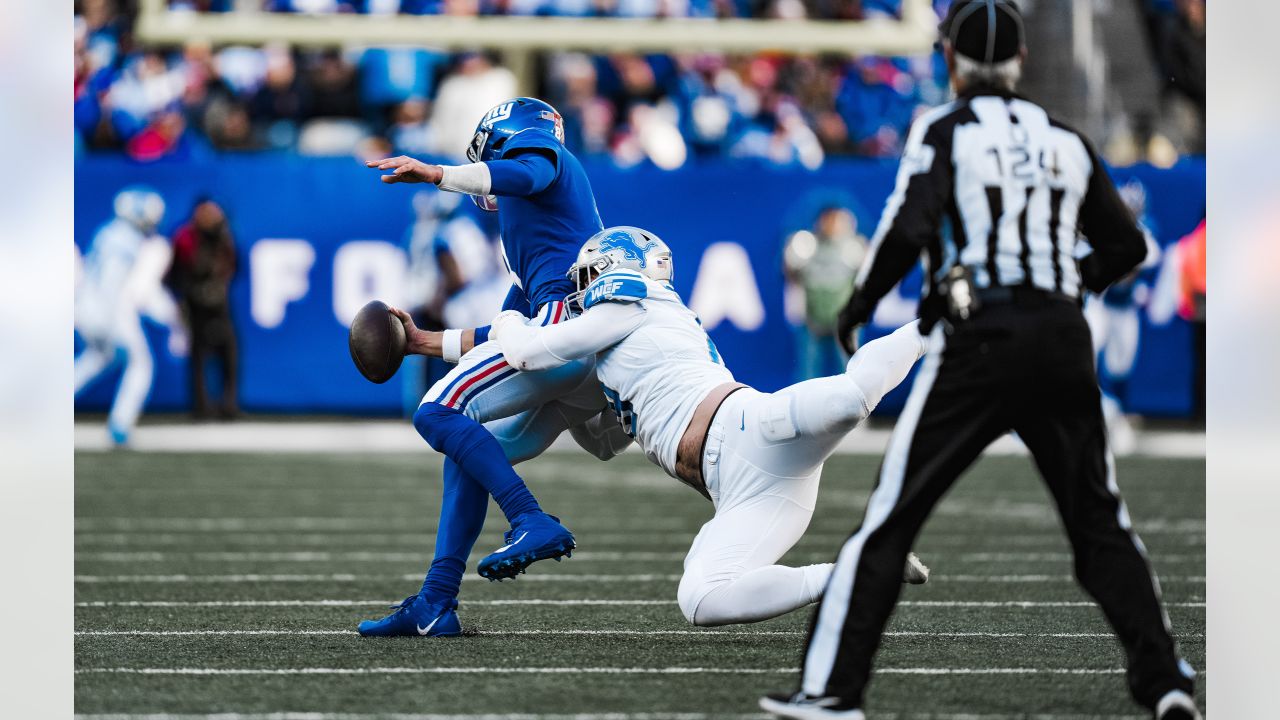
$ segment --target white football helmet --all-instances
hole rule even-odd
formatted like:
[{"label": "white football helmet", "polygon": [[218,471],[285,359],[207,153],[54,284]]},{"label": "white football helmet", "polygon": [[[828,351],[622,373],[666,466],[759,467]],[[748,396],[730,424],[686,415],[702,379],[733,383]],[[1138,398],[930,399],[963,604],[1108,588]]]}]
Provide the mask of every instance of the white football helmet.
[{"label": "white football helmet", "polygon": [[153,190],[145,186],[135,185],[126,188],[117,194],[114,200],[114,211],[116,216],[132,224],[143,232],[152,232],[159,224],[164,216],[165,204],[162,197]]},{"label": "white football helmet", "polygon": [[651,232],[633,226],[614,226],[600,231],[587,240],[580,250],[576,261],[568,271],[568,277],[574,281],[576,291],[565,299],[573,312],[581,312],[581,301],[586,289],[597,276],[614,269],[623,268],[634,270],[655,281],[669,283],[673,276],[673,265],[671,249],[661,239]]}]

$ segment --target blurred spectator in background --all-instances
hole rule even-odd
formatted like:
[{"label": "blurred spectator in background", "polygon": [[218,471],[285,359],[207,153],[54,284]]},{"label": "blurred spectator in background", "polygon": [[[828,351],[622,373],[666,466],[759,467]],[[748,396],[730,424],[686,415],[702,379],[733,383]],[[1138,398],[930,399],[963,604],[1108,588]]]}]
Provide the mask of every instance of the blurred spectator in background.
[{"label": "blurred spectator in background", "polygon": [[390,154],[429,155],[433,144],[434,127],[429,121],[429,104],[424,99],[409,99],[397,106],[393,114],[393,120],[387,134],[390,143],[393,150]]},{"label": "blurred spectator in background", "polygon": [[265,75],[256,90],[249,96],[247,107],[254,134],[263,139],[266,145],[275,148],[289,148],[296,142],[301,124],[310,114],[311,90],[299,75],[294,55],[286,48],[278,46],[267,46],[262,50],[265,57]]},{"label": "blurred spectator in background", "polygon": [[111,441],[117,446],[126,445],[150,392],[153,379],[153,359],[142,324],[144,314],[170,327],[170,349],[176,356],[186,353],[186,338],[172,300],[159,283],[169,259],[169,243],[154,233],[165,213],[165,204],[159,193],[139,185],[121,191],[113,201],[114,218],[96,232],[85,253],[75,292],[75,327],[86,347],[74,360],[74,391],[77,395],[118,366],[124,366],[108,417],[107,428]]},{"label": "blurred spectator in background", "polygon": [[166,280],[179,299],[191,335],[190,384],[194,416],[201,419],[213,417],[215,410],[210,401],[205,367],[211,360],[219,366],[221,381],[221,398],[216,404],[216,413],[223,418],[234,418],[239,412],[237,400],[237,350],[236,335],[229,302],[230,285],[238,267],[235,245],[224,210],[211,198],[201,198],[197,202],[189,220],[176,231],[173,238],[173,258]]},{"label": "blurred spectator in background", "polygon": [[849,140],[859,154],[882,157],[900,155],[908,127],[920,103],[915,78],[910,74],[905,58],[864,58],[855,61],[844,75],[835,102],[837,109],[846,126]]},{"label": "blurred spectator in background", "polygon": [[[409,258],[404,301],[419,328],[436,330],[451,327],[480,327],[488,323],[501,307],[511,283],[496,241],[484,232],[472,217],[470,203],[462,203],[463,195],[427,188],[416,193],[413,198],[416,220],[405,236],[405,248]],[[406,356],[404,364],[408,369],[403,387],[405,413],[411,415],[432,382],[445,374],[451,366],[438,359],[429,360],[422,356]]]},{"label": "blurred spectator in background", "polygon": [[857,217],[846,207],[830,206],[820,212],[812,230],[801,230],[789,236],[784,251],[784,273],[788,281],[803,289],[804,324],[799,335],[799,349],[798,380],[841,374],[847,359],[835,335],[837,316],[852,292],[853,282],[868,252],[868,240],[857,232]]},{"label": "blurred spectator in background", "polygon": [[458,58],[453,72],[441,83],[435,100],[432,118],[433,134],[431,145],[432,152],[440,158],[462,159],[475,131],[476,125],[486,112],[501,102],[517,95],[516,80],[511,71],[499,66],[486,54],[475,52],[462,54]]},{"label": "blurred spectator in background", "polygon": [[436,78],[439,67],[447,62],[447,55],[418,48],[395,47],[391,48],[369,48],[360,56],[361,100],[366,118],[375,130],[380,132],[405,103],[415,103],[422,106],[424,120],[427,100],[434,95]]},{"label": "blurred spectator in background", "polygon": [[[144,128],[148,134],[129,151],[143,160],[199,152],[208,141],[221,150],[292,149],[306,154],[343,155],[381,136],[405,153],[428,154],[447,162],[459,161],[480,115],[502,100],[527,91],[550,100],[565,117],[566,143],[576,153],[606,157],[623,166],[647,163],[670,169],[694,159],[732,157],[775,166],[817,167],[829,156],[895,157],[900,153],[910,121],[926,108],[945,102],[950,92],[940,51],[912,56],[791,56],[782,54],[541,52],[528,60],[537,71],[534,87],[517,88],[515,76],[490,53],[471,51],[452,54],[420,47],[376,47],[343,51],[229,47],[212,54],[207,45],[189,44],[180,62],[155,48],[135,48],[131,38],[132,17],[127,0],[82,0],[76,4],[76,121],[78,149],[122,149]],[[256,5],[270,12],[315,14],[516,15],[864,20],[901,17],[902,0],[263,0]],[[1174,163],[1179,152],[1203,153],[1205,0],[1133,0],[1140,7],[1163,89],[1160,108],[1131,108],[1131,116],[1107,120],[1118,138],[1137,136],[1145,157],[1158,164]],[[234,9],[231,0],[170,0],[172,9],[222,13]],[[165,112],[181,82],[185,123]],[[934,11],[944,16],[951,0],[933,0]],[[1115,153],[1136,144],[1116,142]]]},{"label": "blurred spectator in background", "polygon": [[1203,154],[1206,105],[1206,13],[1204,0],[1137,0],[1146,22],[1148,38],[1162,86],[1162,107],[1159,115],[1158,130],[1186,152]]}]

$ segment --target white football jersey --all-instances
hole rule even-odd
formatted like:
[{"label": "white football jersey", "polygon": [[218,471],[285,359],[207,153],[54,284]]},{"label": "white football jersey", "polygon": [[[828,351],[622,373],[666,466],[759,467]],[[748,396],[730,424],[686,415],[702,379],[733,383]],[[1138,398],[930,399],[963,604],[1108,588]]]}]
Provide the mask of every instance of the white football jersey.
[{"label": "white football jersey", "polygon": [[599,277],[588,288],[583,299],[584,315],[589,315],[592,308],[602,303],[639,303],[646,311],[640,326],[620,341],[599,353],[596,367],[598,378],[625,431],[634,438],[650,459],[674,477],[678,444],[697,406],[714,387],[733,380],[733,376],[723,363],[716,348],[696,317],[670,285],[655,282],[632,270],[613,270]]},{"label": "white football jersey", "polygon": [[83,335],[105,336],[111,333],[119,315],[133,311],[136,304],[128,291],[131,277],[146,236],[128,221],[117,218],[102,227],[93,239],[83,260],[83,272],[75,297],[76,323]]}]

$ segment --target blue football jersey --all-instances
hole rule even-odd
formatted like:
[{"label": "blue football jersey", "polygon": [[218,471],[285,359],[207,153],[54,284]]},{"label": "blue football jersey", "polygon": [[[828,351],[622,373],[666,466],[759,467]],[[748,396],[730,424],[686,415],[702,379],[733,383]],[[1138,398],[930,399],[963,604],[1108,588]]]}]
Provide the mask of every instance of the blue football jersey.
[{"label": "blue football jersey", "polygon": [[567,274],[582,244],[603,227],[588,178],[579,160],[549,133],[534,128],[512,136],[501,149],[501,158],[509,159],[531,150],[540,151],[555,156],[556,177],[546,189],[525,197],[503,196],[498,203],[499,224],[505,258],[530,304],[526,313],[532,315],[545,303],[561,300],[576,289]]}]

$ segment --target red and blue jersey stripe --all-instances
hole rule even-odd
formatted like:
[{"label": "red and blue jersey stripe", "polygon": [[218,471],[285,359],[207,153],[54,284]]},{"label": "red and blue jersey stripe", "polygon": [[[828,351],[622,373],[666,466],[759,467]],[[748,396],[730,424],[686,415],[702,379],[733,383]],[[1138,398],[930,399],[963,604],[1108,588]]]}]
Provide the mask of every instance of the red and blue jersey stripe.
[{"label": "red and blue jersey stripe", "polygon": [[[458,374],[432,402],[447,406],[459,411],[464,411],[471,400],[490,388],[495,386],[516,374],[518,370],[509,365],[502,354],[498,353],[483,360],[472,367]],[[564,302],[555,301],[543,306],[543,326],[556,324],[568,318]]]}]

